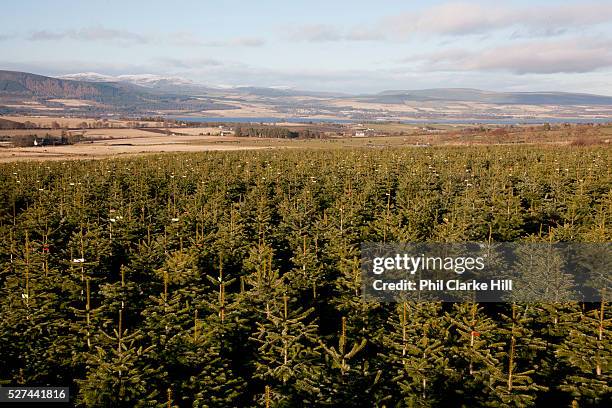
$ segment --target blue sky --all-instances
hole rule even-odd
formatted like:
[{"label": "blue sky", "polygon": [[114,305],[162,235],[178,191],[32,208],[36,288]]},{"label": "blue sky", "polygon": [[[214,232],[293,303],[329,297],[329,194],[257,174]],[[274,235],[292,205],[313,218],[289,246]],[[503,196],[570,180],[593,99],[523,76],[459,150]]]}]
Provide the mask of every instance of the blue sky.
[{"label": "blue sky", "polygon": [[274,86],[356,93],[381,91],[387,89],[417,89],[437,87],[470,87],[493,90],[536,91],[545,90],[612,94],[612,1],[550,1],[540,0],[503,2],[457,1],[402,1],[398,0],[358,1],[233,1],[36,1],[4,2],[0,20],[0,69],[13,69],[49,75],[95,72],[111,75],[148,73],[183,77],[203,84]]}]

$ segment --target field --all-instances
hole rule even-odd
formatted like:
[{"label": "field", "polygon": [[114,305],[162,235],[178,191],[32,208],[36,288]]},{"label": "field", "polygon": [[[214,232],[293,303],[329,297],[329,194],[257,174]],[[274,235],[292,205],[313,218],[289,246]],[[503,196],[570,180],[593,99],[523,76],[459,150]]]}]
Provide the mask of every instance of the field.
[{"label": "field", "polygon": [[[83,122],[91,126],[101,121],[95,119],[79,118],[64,118],[21,116],[14,117],[3,116],[2,118],[22,123],[30,122],[41,128],[27,129],[0,129],[0,138],[5,138],[0,144],[0,162],[31,160],[52,160],[85,159],[168,152],[192,152],[218,150],[235,150],[269,148],[279,146],[278,140],[270,140],[264,139],[248,140],[227,136],[220,137],[221,128],[217,127],[164,127],[161,122],[138,122],[144,127],[134,128],[127,127],[133,122],[122,120],[107,121],[105,128],[82,128]],[[15,137],[33,135],[39,138],[50,136],[58,138],[64,133],[82,136],[80,142],[69,145],[16,147],[10,143]],[[64,129],[50,128],[54,122]]]},{"label": "field", "polygon": [[[81,117],[69,117],[47,116],[42,115],[38,116],[15,116],[7,115],[0,118],[21,123],[28,122],[35,123],[37,126],[49,128],[55,121],[60,127],[71,128],[77,128],[84,122],[90,125],[100,121],[100,119]],[[128,121],[115,119],[107,119],[106,122],[112,127],[122,127],[127,125]],[[151,122],[151,124],[159,126],[160,123]]]},{"label": "field", "polygon": [[[221,407],[274,406],[450,406],[454,407],[605,406],[610,402],[612,374],[609,303],[497,303],[493,304],[417,302],[382,304],[362,300],[359,264],[361,242],[519,242],[608,242],[612,241],[612,149],[607,145],[580,146],[574,145],[433,146],[422,148],[394,146],[383,149],[349,146],[353,140],[279,141],[297,148],[259,151],[183,153],[81,161],[15,162],[0,165],[0,381],[12,384],[69,386],[74,406],[198,406]],[[316,150],[297,147],[318,143]]]},{"label": "field", "polygon": [[[110,120],[105,122],[90,118],[58,118],[39,116],[5,116],[1,118],[21,123],[32,123],[37,127],[30,129],[0,129],[0,162],[40,160],[94,159],[166,152],[194,152],[218,150],[241,150],[283,148],[330,149],[364,147],[377,148],[487,145],[569,145],[609,145],[612,138],[612,126],[608,125],[505,126],[495,125],[422,125],[394,123],[336,124],[317,123],[311,124],[288,123],[268,124],[228,124],[220,126],[170,123],[147,121]],[[33,138],[58,137],[64,134],[78,137],[76,144],[33,146]],[[297,132],[308,132],[319,137],[278,138],[278,130]],[[236,128],[251,128],[260,137],[234,137]],[[15,145],[14,141],[21,137],[32,137],[28,144]],[[365,132],[365,136],[355,137],[360,131]]]}]

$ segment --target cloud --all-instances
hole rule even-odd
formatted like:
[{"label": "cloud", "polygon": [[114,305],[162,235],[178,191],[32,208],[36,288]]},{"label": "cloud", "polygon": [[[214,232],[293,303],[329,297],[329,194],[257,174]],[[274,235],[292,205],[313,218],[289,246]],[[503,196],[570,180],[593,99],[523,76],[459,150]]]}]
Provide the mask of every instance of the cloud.
[{"label": "cloud", "polygon": [[166,67],[182,69],[191,69],[195,67],[201,67],[205,66],[209,67],[220,66],[224,64],[222,62],[211,58],[204,58],[182,59],[165,57],[162,57],[154,59],[154,63],[166,66]]},{"label": "cloud", "polygon": [[89,41],[104,41],[106,40],[111,41],[116,40],[140,43],[146,43],[150,41],[150,38],[142,35],[123,30],[110,29],[104,27],[99,26],[95,27],[90,27],[79,30],[78,34],[79,38]]},{"label": "cloud", "polygon": [[612,67],[612,41],[593,38],[581,38],[577,39],[551,40],[538,40],[484,49],[480,51],[460,49],[449,49],[426,54],[416,55],[404,60],[404,62],[421,62],[423,70],[456,71],[503,71],[519,74],[584,73]]},{"label": "cloud", "polygon": [[498,27],[499,18],[498,13],[490,8],[488,10],[476,3],[466,3],[454,2],[452,3],[446,3],[426,9],[419,14],[410,13],[406,13],[391,17],[387,17],[384,21],[384,26],[389,27],[392,32],[401,35],[407,35],[415,32],[449,34],[458,35],[477,32],[483,32],[493,28]]},{"label": "cloud", "polygon": [[161,74],[167,73],[159,69],[156,65],[141,63],[128,63],[116,62],[109,60],[97,60],[63,59],[60,61],[54,61],[46,59],[42,60],[11,61],[0,59],[0,65],[4,69],[28,72],[42,75],[55,76],[63,75],[67,73],[88,72],[96,72],[112,76],[116,76],[124,74],[128,72],[136,74],[142,73]]},{"label": "cloud", "polygon": [[200,38],[189,32],[175,32],[170,34],[165,38],[174,45],[181,46],[203,46],[204,42]]},{"label": "cloud", "polygon": [[355,27],[348,31],[344,38],[345,40],[354,41],[379,41],[385,39],[385,35],[379,30],[371,28],[365,27]]},{"label": "cloud", "polygon": [[114,42],[122,44],[138,44],[161,43],[165,42],[173,45],[189,47],[258,47],[265,44],[264,39],[253,37],[245,37],[233,38],[222,40],[205,40],[189,32],[176,32],[165,35],[146,35],[123,30],[112,29],[101,26],[95,26],[78,29],[59,31],[40,30],[31,32],[27,39],[31,41],[55,41],[67,39],[77,41],[81,41],[92,42],[96,41],[105,42]]},{"label": "cloud", "polygon": [[493,5],[485,3],[471,2],[447,2],[424,10],[417,14],[407,13],[385,18],[382,22],[382,26],[389,27],[391,32],[401,37],[417,33],[460,36],[478,34],[515,27],[524,31],[523,35],[555,35],[566,32],[569,28],[582,28],[612,22],[612,4],[608,2],[579,2],[572,4],[553,4],[544,6],[514,7],[507,5]]},{"label": "cloud", "polygon": [[240,37],[234,38],[228,40],[208,42],[208,46],[219,46],[223,47],[227,46],[248,47],[259,47],[265,45],[265,40],[260,38],[250,37]]},{"label": "cloud", "polygon": [[175,45],[181,46],[204,47],[257,47],[265,45],[265,40],[255,37],[240,37],[221,40],[205,40],[198,37],[192,33],[186,32],[177,32],[169,35],[168,38],[169,42]]},{"label": "cloud", "polygon": [[289,29],[289,38],[294,41],[317,42],[353,41],[376,41],[384,39],[384,35],[380,30],[366,26],[357,26],[347,30],[343,30],[338,27],[326,24],[312,24],[310,25],[304,25]]},{"label": "cloud", "polygon": [[291,29],[289,37],[293,40],[299,41],[316,42],[340,41],[343,37],[336,27],[325,24],[313,24],[311,25],[304,25]]},{"label": "cloud", "polygon": [[258,38],[241,37],[243,38],[235,38],[224,40],[202,41],[192,44],[204,47],[259,47],[265,45],[265,40]]},{"label": "cloud", "polygon": [[32,31],[28,37],[28,40],[33,41],[45,41],[58,40],[71,37],[71,34],[68,32],[53,32],[45,30],[41,30],[37,31]]},{"label": "cloud", "polygon": [[58,40],[66,38],[70,38],[71,34],[68,32],[53,32],[45,30],[40,30],[38,31],[34,31],[29,34],[28,40],[33,41],[43,41]]},{"label": "cloud", "polygon": [[56,76],[68,73],[96,71],[108,75],[116,76],[128,73],[137,74],[154,74],[166,76],[178,76],[190,79],[197,83],[266,86],[282,84],[297,89],[333,91],[353,93],[378,92],[387,89],[420,89],[442,87],[467,87],[494,90],[511,90],[520,91],[547,90],[579,92],[587,92],[612,95],[609,74],[604,70],[593,72],[588,75],[562,74],[540,75],[518,75],[502,71],[478,71],[414,70],[399,66],[392,68],[370,70],[366,69],[325,69],[321,67],[285,69],[266,67],[228,61],[220,65],[207,65],[187,60],[190,66],[183,68],[161,64],[159,60],[142,61],[140,65],[117,63],[99,60],[65,60],[60,63],[47,60],[20,62],[0,59],[0,66],[6,69]]},{"label": "cloud", "polygon": [[612,2],[579,2],[567,4],[533,5],[526,7],[519,7],[501,3],[497,5],[491,3],[451,1],[420,10],[397,14],[385,17],[371,23],[350,27],[341,27],[324,24],[303,25],[291,30],[290,40],[316,42],[337,41],[358,41],[403,40],[417,36],[449,36],[454,37],[470,35],[480,35],[502,30],[512,30],[511,38],[560,36],[572,30],[587,29],[600,24],[612,23]]},{"label": "cloud", "polygon": [[65,39],[84,41],[111,41],[127,43],[145,43],[150,42],[151,38],[139,34],[124,30],[120,30],[108,28],[101,26],[95,26],[76,30],[54,31],[42,30],[31,32],[28,38],[31,41],[55,41]]}]

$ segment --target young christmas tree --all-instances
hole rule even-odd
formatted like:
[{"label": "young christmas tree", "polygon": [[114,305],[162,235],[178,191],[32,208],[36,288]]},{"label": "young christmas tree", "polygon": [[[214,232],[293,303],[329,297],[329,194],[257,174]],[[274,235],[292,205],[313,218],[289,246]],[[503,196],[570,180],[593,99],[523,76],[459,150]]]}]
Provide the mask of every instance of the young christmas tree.
[{"label": "young christmas tree", "polygon": [[539,368],[539,363],[535,358],[538,352],[545,348],[545,344],[536,334],[532,328],[533,319],[530,312],[530,306],[512,303],[508,314],[501,314],[501,323],[498,330],[498,341],[503,342],[503,346],[498,347],[494,357],[499,363],[494,367],[490,367],[489,386],[489,397],[486,406],[513,406],[518,407],[534,405],[539,392],[547,390],[545,386],[537,384],[534,380],[534,375]]},{"label": "young christmas tree", "polygon": [[387,361],[392,370],[387,374],[393,377],[391,384],[395,384],[398,389],[390,389],[387,398],[408,406],[437,406],[445,388],[445,381],[449,365],[449,358],[444,349],[449,333],[447,324],[441,315],[441,304],[434,302],[403,302],[397,305],[396,313],[390,316],[388,324],[389,328],[383,337],[384,354],[380,357]]},{"label": "young christmas tree", "polygon": [[575,404],[579,406],[596,406],[609,403],[612,390],[612,342],[610,336],[610,329],[612,325],[612,319],[609,315],[606,302],[602,301],[599,308],[581,313],[579,320],[570,326],[568,337],[557,347],[556,355],[573,369],[564,379],[560,389],[570,393]]},{"label": "young christmas tree", "polygon": [[453,304],[453,309],[445,314],[446,319],[450,324],[451,335],[448,342],[445,346],[449,351],[449,364],[448,377],[457,387],[449,387],[449,394],[444,399],[458,405],[473,406],[483,405],[486,400],[490,374],[492,369],[499,364],[495,357],[495,350],[503,344],[496,342],[497,324],[493,319],[486,315],[484,307],[468,302]]},{"label": "young christmas tree", "polygon": [[257,322],[258,327],[252,338],[258,346],[255,376],[263,380],[278,403],[293,405],[302,400],[308,401],[311,397],[308,392],[313,383],[313,378],[318,355],[316,340],[318,328],[311,318],[313,309],[304,310],[292,308],[287,295],[283,295],[281,300],[277,299],[266,314],[263,322]]}]

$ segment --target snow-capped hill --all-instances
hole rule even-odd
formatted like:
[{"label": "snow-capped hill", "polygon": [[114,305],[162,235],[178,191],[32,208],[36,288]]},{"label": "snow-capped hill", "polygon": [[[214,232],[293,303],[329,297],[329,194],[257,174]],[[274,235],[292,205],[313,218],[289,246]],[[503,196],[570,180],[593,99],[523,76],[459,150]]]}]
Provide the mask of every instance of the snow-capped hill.
[{"label": "snow-capped hill", "polygon": [[151,74],[137,74],[133,75],[121,75],[116,77],[117,80],[121,82],[127,82],[138,85],[148,87],[156,87],[160,85],[193,85],[192,81],[183,78],[177,77],[169,77]]},{"label": "snow-capped hill", "polygon": [[119,82],[115,77],[107,75],[97,73],[93,72],[87,72],[83,73],[79,73],[63,75],[56,77],[60,79],[80,81],[97,82]]},{"label": "snow-capped hill", "polygon": [[183,78],[177,77],[162,76],[153,74],[138,74],[113,76],[91,72],[82,73],[68,74],[57,77],[61,79],[95,82],[122,82],[152,88],[156,88],[161,86],[184,85],[194,85],[192,81]]}]

